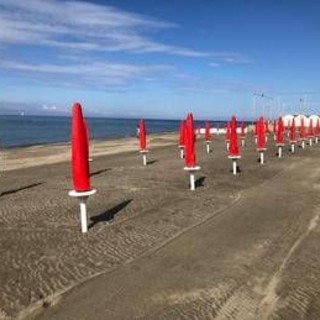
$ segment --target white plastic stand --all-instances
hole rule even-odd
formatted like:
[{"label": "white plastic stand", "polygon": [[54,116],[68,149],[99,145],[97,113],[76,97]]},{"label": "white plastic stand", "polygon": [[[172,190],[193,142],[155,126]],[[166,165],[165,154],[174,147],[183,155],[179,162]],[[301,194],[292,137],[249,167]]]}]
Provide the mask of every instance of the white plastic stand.
[{"label": "white plastic stand", "polygon": [[148,154],[149,150],[140,150],[140,152],[142,155],[143,161],[143,165],[146,166],[147,166],[147,152]]},{"label": "white plastic stand", "polygon": [[179,145],[180,155],[180,159],[183,159],[184,157],[184,146],[183,145]]},{"label": "white plastic stand", "polygon": [[269,141],[268,140],[268,135],[265,135],[265,142]]},{"label": "white plastic stand", "polygon": [[277,144],[278,148],[278,157],[281,158],[282,158],[283,153],[282,155],[282,153],[284,145],[283,143],[279,143]]},{"label": "white plastic stand", "polygon": [[208,155],[210,152],[210,141],[206,141],[206,151]]},{"label": "white plastic stand", "polygon": [[86,233],[88,230],[88,221],[87,214],[86,203],[89,197],[97,192],[96,191],[94,188],[93,190],[91,190],[83,192],[78,192],[74,190],[68,192],[70,197],[74,197],[78,199],[80,206],[80,215],[81,229],[82,233]]},{"label": "white plastic stand", "polygon": [[302,149],[305,149],[305,139],[302,139],[301,141],[301,145]]},{"label": "white plastic stand", "polygon": [[232,160],[232,169],[233,175],[237,175],[237,160],[241,158],[241,156],[240,155],[236,156],[233,156],[229,155],[228,158]]},{"label": "white plastic stand", "polygon": [[309,139],[309,146],[312,146],[313,142],[313,138],[311,136]]},{"label": "white plastic stand", "polygon": [[294,153],[295,151],[295,147],[296,141],[290,141],[291,147],[291,152]]},{"label": "white plastic stand", "polygon": [[316,136],[315,139],[315,143],[318,144],[319,142],[319,136]]},{"label": "white plastic stand", "polygon": [[227,140],[226,143],[226,148],[228,152],[229,150],[230,142]]},{"label": "white plastic stand", "polygon": [[255,144],[257,144],[258,140],[257,136],[255,136]]},{"label": "white plastic stand", "polygon": [[190,178],[190,190],[194,191],[195,189],[195,171],[199,171],[201,169],[200,166],[195,166],[197,167],[184,167],[184,170],[189,172]]},{"label": "white plastic stand", "polygon": [[241,137],[241,146],[244,147],[246,143],[245,144],[246,140],[244,137]]},{"label": "white plastic stand", "polygon": [[260,155],[260,164],[263,165],[264,163],[264,152],[268,149],[264,148],[259,148],[257,149]]}]

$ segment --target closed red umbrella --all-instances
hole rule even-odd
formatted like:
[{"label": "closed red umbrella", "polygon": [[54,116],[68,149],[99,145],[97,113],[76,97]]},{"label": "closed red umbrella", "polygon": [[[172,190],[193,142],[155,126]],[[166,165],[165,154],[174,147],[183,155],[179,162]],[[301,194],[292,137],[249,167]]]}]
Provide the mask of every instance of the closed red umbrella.
[{"label": "closed red umbrella", "polygon": [[243,120],[241,123],[241,137],[245,137],[245,124]]},{"label": "closed red umbrella", "polygon": [[313,137],[314,137],[313,122],[312,118],[311,120],[310,118],[309,125],[308,136],[312,138]]},{"label": "closed red umbrella", "polygon": [[185,144],[185,121],[182,120],[180,123],[179,132],[179,146],[184,146]]},{"label": "closed red umbrella", "polygon": [[225,137],[226,141],[230,141],[231,137],[231,127],[230,122],[227,122],[225,129],[226,129],[226,135]]},{"label": "closed red umbrella", "polygon": [[290,128],[290,134],[289,136],[290,142],[295,142],[296,140],[296,132],[295,119],[293,118]]},{"label": "closed red umbrella", "polygon": [[140,149],[141,151],[145,151],[146,149],[146,133],[145,124],[143,120],[140,120],[139,123],[139,135]]},{"label": "closed red umbrella", "polygon": [[205,139],[206,141],[210,141],[211,138],[210,133],[210,125],[209,121],[205,121]]},{"label": "closed red umbrella", "polygon": [[229,155],[232,156],[238,156],[240,155],[238,143],[237,130],[237,124],[236,117],[234,116],[232,116],[232,118],[230,126],[230,138]]},{"label": "closed red umbrella", "polygon": [[263,117],[260,117],[257,124],[257,132],[258,136],[257,143],[257,149],[264,149],[265,147],[265,125]]},{"label": "closed red umbrella", "polygon": [[300,139],[302,139],[302,140],[306,138],[306,134],[305,130],[304,119],[301,119],[300,132]]},{"label": "closed red umbrella", "polygon": [[185,163],[186,167],[195,167],[196,163],[195,146],[195,141],[194,124],[192,112],[187,115],[186,124],[185,147]]},{"label": "closed red umbrella", "polygon": [[278,123],[277,134],[277,142],[278,144],[282,144],[284,143],[284,139],[283,135],[284,131],[284,126],[283,122],[282,117],[279,117]]},{"label": "closed red umbrella", "polygon": [[83,117],[81,105],[78,103],[73,104],[72,119],[71,137],[72,151],[72,170],[73,186],[74,190],[78,192],[82,192],[90,190],[90,180],[88,158],[88,135]]}]

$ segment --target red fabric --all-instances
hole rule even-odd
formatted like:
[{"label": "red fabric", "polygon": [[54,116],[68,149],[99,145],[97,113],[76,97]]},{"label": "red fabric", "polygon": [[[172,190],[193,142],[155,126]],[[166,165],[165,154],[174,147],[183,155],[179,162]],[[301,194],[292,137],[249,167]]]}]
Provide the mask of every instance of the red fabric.
[{"label": "red fabric", "polygon": [[73,104],[72,124],[71,133],[72,155],[72,168],[73,186],[74,190],[79,192],[84,191],[90,190],[90,180],[89,171],[88,156],[89,158],[88,149],[88,134],[86,130],[83,118],[81,105],[78,103]]},{"label": "red fabric", "polygon": [[245,137],[245,124],[243,120],[241,123],[241,136],[244,137]]},{"label": "red fabric", "polygon": [[283,135],[284,131],[284,124],[282,118],[283,117],[279,117],[278,123],[277,134],[277,143],[280,144],[284,143],[284,139]]},{"label": "red fabric", "polygon": [[232,116],[232,118],[230,128],[230,136],[229,155],[232,156],[236,156],[240,155],[238,143],[237,134],[237,122],[235,116]]},{"label": "red fabric", "polygon": [[231,129],[230,122],[227,122],[226,126],[225,127],[226,132],[225,139],[226,141],[230,141],[231,135]]},{"label": "red fabric", "polygon": [[205,139],[206,141],[210,141],[211,138],[210,133],[210,125],[208,121],[205,121]]},{"label": "red fabric", "polygon": [[255,124],[255,133],[254,131],[256,137],[258,134],[258,121],[256,121]]},{"label": "red fabric", "polygon": [[180,123],[179,134],[179,144],[180,146],[184,146],[185,144],[185,121],[182,120]]},{"label": "red fabric", "polygon": [[296,141],[296,132],[295,119],[293,118],[290,128],[290,133],[289,140],[292,141]]},{"label": "red fabric", "polygon": [[265,123],[265,131],[266,133],[270,133],[269,124],[269,123],[267,120]]},{"label": "red fabric", "polygon": [[195,142],[194,125],[192,112],[187,115],[186,123],[185,148],[185,163],[186,167],[195,167],[196,163],[195,146]]},{"label": "red fabric", "polygon": [[316,136],[319,136],[320,134],[320,122],[318,118],[317,120],[316,128],[315,132]]},{"label": "red fabric", "polygon": [[257,148],[260,149],[265,148],[265,125],[263,117],[260,117],[260,118],[257,125],[258,135],[257,144]]},{"label": "red fabric", "polygon": [[140,146],[140,150],[146,150],[146,133],[145,124],[143,120],[140,120],[139,123],[139,138]]},{"label": "red fabric", "polygon": [[301,119],[300,134],[300,139],[305,139],[306,137],[305,127],[304,123],[304,119]]},{"label": "red fabric", "polygon": [[312,119],[310,119],[309,124],[308,136],[311,137],[313,137],[314,136],[313,123]]}]

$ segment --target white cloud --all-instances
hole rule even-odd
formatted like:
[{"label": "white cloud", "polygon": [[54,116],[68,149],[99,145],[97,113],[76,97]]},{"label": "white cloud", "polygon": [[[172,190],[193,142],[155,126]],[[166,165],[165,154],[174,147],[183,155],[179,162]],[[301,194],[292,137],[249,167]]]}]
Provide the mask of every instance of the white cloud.
[{"label": "white cloud", "polygon": [[77,1],[41,0],[30,0],[26,1],[16,0],[0,0],[0,43],[15,44],[27,44],[35,46],[41,46],[91,51],[101,51],[112,52],[117,51],[143,53],[162,53],[193,57],[208,57],[210,53],[203,52],[188,48],[160,43],[149,39],[146,34],[166,28],[177,27],[173,24],[161,21],[125,11],[109,6]]},{"label": "white cloud", "polygon": [[146,65],[100,62],[87,62],[79,64],[70,64],[65,65],[49,64],[37,64],[23,63],[18,61],[4,60],[0,60],[0,68],[5,69],[13,70],[17,72],[27,72],[31,74],[40,74],[51,76],[44,80],[51,83],[53,78],[57,83],[57,77],[62,84],[66,84],[64,80],[72,79],[77,83],[87,84],[91,82],[92,85],[101,86],[106,85],[113,86],[124,85],[138,79],[144,81],[150,81],[150,75],[157,73],[166,73],[171,72],[175,69],[170,66],[164,65]]}]

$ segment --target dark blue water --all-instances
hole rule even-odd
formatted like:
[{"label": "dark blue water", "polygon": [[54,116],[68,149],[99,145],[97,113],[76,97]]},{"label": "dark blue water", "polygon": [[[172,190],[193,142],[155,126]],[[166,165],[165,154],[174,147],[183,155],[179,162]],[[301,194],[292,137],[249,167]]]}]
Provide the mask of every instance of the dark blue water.
[{"label": "dark blue water", "polygon": [[[28,116],[0,116],[0,143],[1,147],[9,147],[26,146],[51,143],[64,142],[70,141],[70,125],[71,119],[67,117]],[[100,118],[87,118],[90,134],[90,139],[109,139],[113,138],[135,136],[136,134],[136,128],[138,123],[138,119],[122,119]],[[176,120],[146,120],[146,125],[147,133],[156,133],[177,131],[180,122]],[[195,121],[195,127],[204,126],[203,121]],[[225,122],[221,121],[219,125],[223,126]],[[210,123],[214,126],[214,121]]]}]

